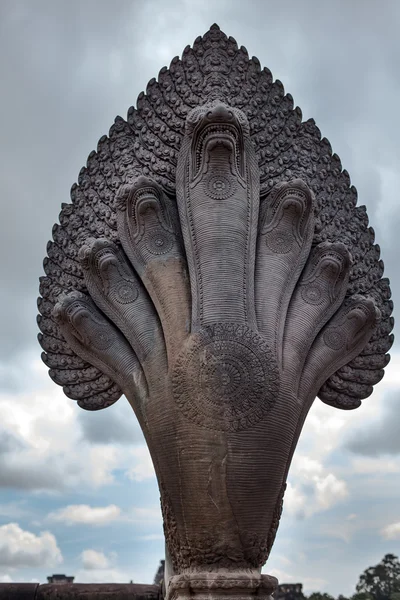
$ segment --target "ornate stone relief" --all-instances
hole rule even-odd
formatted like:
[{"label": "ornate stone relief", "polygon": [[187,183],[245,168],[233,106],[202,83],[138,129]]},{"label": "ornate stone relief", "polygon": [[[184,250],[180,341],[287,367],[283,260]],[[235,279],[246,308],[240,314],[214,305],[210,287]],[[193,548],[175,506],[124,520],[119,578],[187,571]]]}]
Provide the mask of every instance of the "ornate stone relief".
[{"label": "ornate stone relief", "polygon": [[41,278],[39,303],[42,355],[52,377],[83,409],[96,410],[111,405],[124,393],[134,409],[149,446],[160,487],[169,565],[168,597],[194,595],[212,597],[228,593],[241,598],[272,593],[274,580],[259,573],[270,552],[277,531],[288,469],[306,415],[315,397],[342,410],[356,408],[382,377],[392,340],[392,306],[389,287],[364,207],[356,207],[357,195],[347,173],[312,120],[304,122],[290,95],[246,50],[214,26],[151,81],[126,120],[117,117],[108,137],[103,135],[71,191],[72,204],[64,205],[44,262],[46,276]]}]

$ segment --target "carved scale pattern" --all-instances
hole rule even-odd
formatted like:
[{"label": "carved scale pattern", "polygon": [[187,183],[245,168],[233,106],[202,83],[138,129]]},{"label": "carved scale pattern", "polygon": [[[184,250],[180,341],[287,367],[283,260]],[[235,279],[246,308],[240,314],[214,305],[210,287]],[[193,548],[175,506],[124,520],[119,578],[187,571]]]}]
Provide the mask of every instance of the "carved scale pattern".
[{"label": "carved scale pattern", "polygon": [[249,121],[251,136],[259,162],[261,174],[261,195],[265,196],[275,184],[295,178],[304,180],[316,196],[314,244],[340,241],[349,248],[353,261],[347,295],[367,293],[374,298],[381,313],[381,320],[371,340],[361,354],[336,372],[320,390],[319,396],[323,401],[341,408],[353,408],[372,391],[372,386],[380,380],[393,339],[390,333],[393,327],[389,280],[382,278],[383,270],[379,246],[374,244],[374,230],[369,226],[365,206],[357,206],[357,193],[339,159],[312,119],[302,123],[301,109],[294,107],[291,95],[285,94],[282,82],[273,80],[270,70],[261,68],[257,57],[249,58],[247,51],[214,25],[204,36],[196,39],[192,47],[186,47],[181,58],[175,56],[169,68],[162,68],[157,79],[150,80],[145,93],[139,95],[136,108],[128,109],[127,121],[117,116],[108,136],[101,137],[96,151],[92,151],[71,192],[71,204],[63,204],[58,223],[53,229],[53,241],[49,242],[44,267],[46,276],[41,278],[38,321],[41,332],[39,340],[44,350],[43,360],[50,368],[52,377],[71,396],[75,395],[74,381],[84,382],[79,389],[79,405],[90,410],[101,408],[117,400],[121,392],[110,379],[81,359],[69,348],[51,315],[51,311],[59,295],[71,289],[85,291],[82,269],[77,259],[79,248],[89,237],[104,237],[117,242],[115,197],[120,187],[141,175],[149,176],[159,183],[171,197],[175,192],[175,172],[187,114],[193,108],[216,98],[244,111]]}]

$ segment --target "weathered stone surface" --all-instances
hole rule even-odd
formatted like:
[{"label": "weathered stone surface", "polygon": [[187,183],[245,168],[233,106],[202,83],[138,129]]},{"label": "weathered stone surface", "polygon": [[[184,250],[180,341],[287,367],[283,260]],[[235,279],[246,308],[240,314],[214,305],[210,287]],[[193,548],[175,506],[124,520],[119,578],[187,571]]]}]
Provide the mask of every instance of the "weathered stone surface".
[{"label": "weathered stone surface", "polygon": [[32,584],[18,583],[12,583],[10,584],[0,584],[0,600],[158,600],[160,597],[160,590],[159,586],[142,584],[47,584],[40,585],[36,583]]},{"label": "weathered stone surface", "polygon": [[168,593],[168,597],[172,600],[191,600],[194,598],[197,600],[208,600],[218,594],[225,598],[233,599],[250,598],[256,598],[260,600],[272,600],[272,594],[277,588],[278,583],[276,578],[271,576],[251,573],[244,571],[238,571],[233,574],[226,574],[222,572],[216,573],[190,573],[174,576],[170,579]]},{"label": "weathered stone surface", "polygon": [[159,589],[157,586],[137,584],[73,584],[60,585],[54,584],[45,584],[38,587],[37,594],[35,600],[157,600],[159,597]]},{"label": "weathered stone surface", "polygon": [[168,596],[218,596],[217,590],[242,598],[255,593],[268,596],[273,581],[258,574],[270,551],[277,531],[289,466],[305,417],[316,396],[337,408],[355,409],[381,379],[392,339],[390,291],[364,208],[356,206],[356,194],[345,171],[312,121],[301,123],[301,113],[279,83],[215,26],[154,79],[126,120],[117,118],[108,138],[103,137],[72,190],[72,204],[64,206],[49,246],[39,304],[41,340],[51,377],[82,407],[93,411],[114,403],[123,392],[133,407],[148,442],[160,488],[167,548],[166,583]]},{"label": "weathered stone surface", "polygon": [[36,592],[39,584],[35,583],[0,583],[0,600],[36,600]]}]

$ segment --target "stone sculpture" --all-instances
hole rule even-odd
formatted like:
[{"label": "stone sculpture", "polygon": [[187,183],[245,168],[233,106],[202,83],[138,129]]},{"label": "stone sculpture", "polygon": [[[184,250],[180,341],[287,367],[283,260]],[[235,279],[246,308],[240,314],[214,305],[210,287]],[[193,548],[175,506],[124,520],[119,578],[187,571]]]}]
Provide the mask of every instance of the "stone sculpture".
[{"label": "stone sculpture", "polygon": [[40,340],[51,376],[84,410],[107,408],[124,393],[136,413],[149,447],[159,483],[167,547],[166,592],[169,598],[270,595],[277,581],[259,573],[270,552],[278,527],[289,466],[304,420],[315,397],[340,409],[356,409],[383,375],[392,339],[390,290],[364,207],[356,207],[357,194],[339,160],[312,120],[304,122],[290,95],[246,50],[214,26],[158,75],[138,98],[137,109],[129,108],[127,122],[118,116],[108,136],[103,136],[71,191],[72,204],[64,205],[44,262],[46,277],[41,278],[39,305]]}]

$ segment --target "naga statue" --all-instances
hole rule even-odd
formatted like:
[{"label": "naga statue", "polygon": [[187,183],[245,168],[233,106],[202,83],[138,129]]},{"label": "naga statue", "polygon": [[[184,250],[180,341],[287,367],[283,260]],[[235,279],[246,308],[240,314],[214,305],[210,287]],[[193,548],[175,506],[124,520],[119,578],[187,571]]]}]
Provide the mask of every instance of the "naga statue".
[{"label": "naga statue", "polygon": [[159,73],[128,111],[127,120],[117,117],[108,137],[103,135],[71,191],[72,204],[64,204],[47,249],[39,299],[39,338],[50,376],[83,410],[103,410],[125,395],[134,410],[150,450],[160,490],[166,545],[165,593],[168,599],[269,597],[277,583],[274,577],[260,574],[273,545],[280,518],[289,466],[304,422],[315,397],[338,409],[355,409],[373,392],[373,386],[382,378],[393,339],[389,283],[363,206],[357,206],[357,193],[339,159],[312,120],[302,122],[301,111],[267,69],[215,25]]}]

